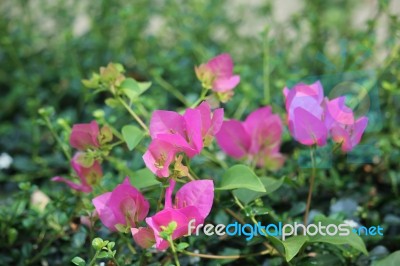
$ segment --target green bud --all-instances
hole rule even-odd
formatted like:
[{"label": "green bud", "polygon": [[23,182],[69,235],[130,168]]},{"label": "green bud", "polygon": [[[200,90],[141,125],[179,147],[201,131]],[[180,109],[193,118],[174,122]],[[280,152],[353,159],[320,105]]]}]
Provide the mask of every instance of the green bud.
[{"label": "green bud", "polygon": [[92,244],[93,248],[97,251],[102,249],[104,246],[103,240],[100,238],[96,238],[92,240]]}]

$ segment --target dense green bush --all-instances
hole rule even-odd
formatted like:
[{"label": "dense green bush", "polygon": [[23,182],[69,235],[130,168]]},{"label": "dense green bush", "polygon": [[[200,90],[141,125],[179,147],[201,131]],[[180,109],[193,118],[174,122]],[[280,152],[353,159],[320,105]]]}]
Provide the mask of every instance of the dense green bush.
[{"label": "dense green bush", "polygon": [[[152,110],[158,109],[181,110],[197,100],[201,87],[194,73],[195,66],[222,52],[229,52],[235,60],[235,72],[240,74],[241,82],[232,100],[224,106],[226,117],[241,119],[257,107],[271,104],[275,113],[284,114],[282,88],[301,81],[310,82],[319,79],[324,83],[327,96],[340,92],[354,95],[361,91],[366,92],[353,102],[359,112],[368,111],[371,119],[361,147],[348,156],[329,151],[319,154],[322,169],[318,172],[312,209],[337,219],[352,219],[367,226],[379,224],[385,228],[385,237],[362,237],[369,252],[368,257],[353,250],[319,243],[310,246],[295,259],[294,265],[306,265],[313,262],[323,265],[367,265],[400,249],[400,208],[399,194],[400,172],[398,161],[400,157],[400,62],[400,38],[399,4],[395,1],[384,0],[369,2],[340,0],[330,1],[300,1],[293,6],[293,13],[289,14],[279,1],[256,1],[250,4],[245,1],[95,1],[21,1],[3,0],[0,4],[0,81],[1,97],[0,152],[12,156],[12,165],[0,169],[0,265],[68,265],[74,256],[91,259],[95,251],[90,246],[97,235],[114,241],[115,236],[105,231],[96,232],[81,224],[79,217],[87,214],[84,209],[93,209],[88,198],[50,181],[51,177],[69,173],[70,167],[64,153],[72,154],[68,142],[71,126],[76,123],[89,122],[94,117],[100,122],[107,122],[119,129],[133,121],[125,109],[104,104],[108,95],[85,89],[81,82],[110,62],[118,62],[125,66],[127,76],[140,81],[152,81],[152,86],[137,104],[138,112],[148,124]],[[285,185],[256,204],[263,206],[272,214],[264,220],[300,221],[305,208],[308,170],[299,166],[307,162],[308,153],[285,132],[282,151],[288,158],[284,168],[271,175],[277,178],[285,176]],[[130,153],[124,146],[113,149],[113,157],[126,160],[111,160],[105,164],[106,182],[104,186],[110,190],[128,174],[144,167],[141,157],[148,143],[141,143],[136,151]],[[198,238],[196,247],[200,252],[225,255],[258,252],[259,246],[239,238],[220,243],[217,238]],[[263,256],[232,261],[192,260],[185,259],[184,263],[201,263],[212,265],[227,263],[280,265],[285,262],[279,257]],[[128,264],[139,260],[141,253],[131,254],[132,240],[125,235],[116,241],[117,259]],[[193,161],[203,176],[222,172],[214,162]],[[222,211],[212,214],[214,221],[225,222],[233,219]],[[44,209],[34,201],[42,191],[50,201]],[[148,195],[153,202],[157,201],[159,190],[151,190]],[[156,258],[167,262],[166,255],[154,253]],[[234,203],[228,200],[220,203],[235,209]]]}]

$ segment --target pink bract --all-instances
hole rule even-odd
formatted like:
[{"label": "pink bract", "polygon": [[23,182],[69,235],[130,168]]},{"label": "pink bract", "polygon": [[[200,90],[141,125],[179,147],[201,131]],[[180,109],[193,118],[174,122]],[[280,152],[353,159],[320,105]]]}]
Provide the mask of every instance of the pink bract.
[{"label": "pink bract", "polygon": [[222,54],[213,58],[206,63],[202,64],[198,67],[195,67],[195,71],[198,78],[203,84],[204,87],[211,89],[217,92],[226,92],[232,90],[237,86],[240,81],[240,77],[237,75],[233,75],[233,60],[229,54]]},{"label": "pink bract", "polygon": [[63,182],[73,189],[79,191],[83,192],[88,193],[92,191],[92,185],[96,184],[103,175],[102,169],[98,161],[94,161],[91,167],[84,167],[78,163],[78,157],[82,154],[77,152],[71,161],[71,165],[74,170],[77,174],[80,180],[80,184],[75,183],[68,179],[61,177],[57,176],[52,178],[51,180],[57,182]]},{"label": "pink bract", "polygon": [[89,148],[98,148],[100,145],[98,140],[99,132],[100,134],[99,126],[96,121],[92,121],[91,123],[81,124],[75,124],[72,129],[70,137],[70,145],[75,148],[79,150],[85,150]]},{"label": "pink bract", "polygon": [[176,182],[171,179],[170,184],[166,191],[165,198],[165,206],[163,210],[148,218],[146,218],[146,222],[151,229],[153,230],[156,242],[157,249],[162,250],[166,249],[169,245],[167,241],[160,236],[160,232],[172,222],[177,222],[177,227],[172,236],[173,240],[188,234],[188,225],[191,220],[195,220],[194,225],[202,224],[211,210],[214,196],[214,186],[212,180],[198,180],[192,181],[182,186],[177,192],[173,201],[172,195]]},{"label": "pink bract", "polygon": [[220,130],[216,135],[217,143],[225,153],[234,158],[240,159],[246,156],[250,160],[254,160],[258,166],[262,167],[265,166],[272,170],[279,169],[283,164],[284,158],[279,152],[283,129],[280,117],[272,112],[270,107],[263,107],[254,111],[248,116],[244,122],[234,120],[224,121]]},{"label": "pink bract", "polygon": [[136,227],[137,223],[144,220],[148,213],[149,209],[149,203],[140,192],[140,191],[131,185],[128,177],[111,192],[105,193],[93,199],[92,201],[94,205],[102,223],[112,231],[116,230],[116,225],[118,224],[131,227]]},{"label": "pink bract", "polygon": [[327,142],[327,138],[331,135],[334,142],[342,143],[342,150],[347,152],[351,150],[358,144],[365,129],[368,121],[367,117],[362,117],[355,121],[353,110],[345,105],[345,96],[343,96],[330,100],[324,97],[323,88],[320,82],[318,81],[310,85],[304,84],[297,84],[291,90],[284,88],[283,93],[285,97],[285,104],[290,134],[299,142],[304,145],[313,145],[324,146]]},{"label": "pink bract", "polygon": [[152,138],[152,142],[149,147],[143,158],[147,167],[159,177],[165,177],[169,176],[169,172],[168,168],[177,153],[184,153],[191,158],[200,153],[204,146],[206,146],[212,141],[214,134],[220,130],[223,118],[223,109],[217,109],[212,113],[208,102],[202,102],[199,106],[193,109],[187,109],[183,115],[170,111],[158,110],[153,113],[150,124],[150,135]]}]

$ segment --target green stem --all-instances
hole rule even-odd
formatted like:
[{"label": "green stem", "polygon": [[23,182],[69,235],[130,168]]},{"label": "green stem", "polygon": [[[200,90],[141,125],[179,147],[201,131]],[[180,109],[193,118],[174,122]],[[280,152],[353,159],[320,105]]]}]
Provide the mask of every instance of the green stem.
[{"label": "green stem", "polygon": [[89,266],[93,266],[95,264],[98,254],[99,256],[100,250],[97,250],[94,256],[91,261],[90,260]]},{"label": "green stem", "polygon": [[312,165],[312,170],[310,182],[309,187],[308,195],[307,200],[305,213],[303,223],[305,225],[307,225],[308,217],[311,204],[312,197],[312,193],[315,179],[316,171],[316,166],[315,162],[314,153],[313,147],[311,147],[310,152],[311,161]]},{"label": "green stem", "polygon": [[141,119],[131,108],[124,100],[118,97],[117,99],[118,99],[131,115],[139,124],[145,131],[147,133],[145,134],[149,134],[149,130],[145,123],[144,123]]},{"label": "green stem", "polygon": [[71,156],[66,148],[63,144],[62,142],[54,130],[54,129],[48,117],[44,116],[44,119],[48,128],[55,139],[57,143],[61,148],[64,154],[70,162],[71,159]]},{"label": "green stem", "polygon": [[[278,254],[283,257],[284,257],[284,254],[283,254],[277,249],[272,246],[268,243],[265,242],[264,244],[268,249],[271,255],[272,254]],[[246,209],[245,208],[238,198],[234,195],[232,194],[233,197],[235,202],[239,207],[242,210]],[[250,213],[250,218],[252,222],[256,225],[258,225],[258,222],[257,222],[253,213]],[[267,239],[268,239],[269,236],[263,227],[261,230]]]},{"label": "green stem", "polygon": [[215,155],[204,149],[203,149],[201,153],[202,153],[202,155],[206,157],[212,161],[220,165],[222,168],[227,169],[228,167],[228,166],[225,162],[218,159]]},{"label": "green stem", "polygon": [[159,75],[155,75],[157,76],[154,76],[155,81],[164,89],[172,94],[180,101],[186,106],[190,106],[189,105],[185,97],[179,90],[174,87],[160,76]]},{"label": "green stem", "polygon": [[207,94],[208,90],[209,89],[203,88],[202,87],[202,91],[201,94],[199,98],[196,102],[191,105],[191,108],[194,108],[195,107],[202,102],[205,98]]},{"label": "green stem", "polygon": [[121,144],[125,143],[125,141],[123,140],[119,140],[121,141],[118,141],[107,146],[112,149],[113,148],[116,146],[120,145]]},{"label": "green stem", "polygon": [[162,203],[161,203],[164,197],[166,189],[165,189],[164,185],[162,185],[161,192],[159,198],[157,202],[157,212],[161,209]]},{"label": "green stem", "polygon": [[264,104],[266,104],[266,105],[270,104],[270,94],[271,96],[270,89],[269,79],[270,71],[270,63],[269,46],[268,37],[269,29],[267,26],[264,33],[263,44],[263,70],[264,100]]},{"label": "green stem", "polygon": [[170,235],[168,238],[168,241],[170,245],[171,249],[174,259],[176,266],[180,266],[180,264],[177,254],[174,244]]}]

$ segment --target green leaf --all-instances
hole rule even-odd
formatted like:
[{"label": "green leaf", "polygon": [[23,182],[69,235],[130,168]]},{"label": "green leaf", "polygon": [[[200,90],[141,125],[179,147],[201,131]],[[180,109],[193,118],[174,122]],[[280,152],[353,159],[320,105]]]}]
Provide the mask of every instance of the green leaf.
[{"label": "green leaf", "polygon": [[284,245],[285,254],[285,258],[288,262],[294,258],[298,253],[305,243],[307,242],[308,238],[307,236],[302,235],[298,235],[289,238],[284,241],[282,241],[283,247]]},{"label": "green leaf", "polygon": [[108,249],[111,250],[114,248],[115,244],[115,242],[109,242],[107,245]]},{"label": "green leaf", "polygon": [[131,101],[135,100],[137,98],[143,93],[151,86],[151,82],[138,82],[135,80],[131,78],[127,78],[121,83],[120,87],[122,91],[130,100]]},{"label": "green leaf", "polygon": [[254,173],[250,168],[244,165],[235,165],[227,170],[223,175],[220,187],[215,189],[220,190],[230,190],[240,188],[246,188],[250,190],[261,192],[266,192],[265,188],[260,180]]},{"label": "green leaf", "polygon": [[[355,233],[353,233],[349,225],[350,235],[339,235],[339,229],[336,235],[325,235],[318,234],[314,236],[310,236],[310,242],[322,242],[331,244],[336,245],[348,245],[361,252],[367,255],[369,251],[367,251],[364,243],[361,237]],[[343,222],[336,220],[319,215],[315,218],[315,222],[317,225],[320,221],[322,226],[326,226],[330,224],[334,224],[337,226],[344,223]]]},{"label": "green leaf", "polygon": [[385,258],[374,262],[373,261],[372,266],[398,266],[400,261],[400,250],[391,254]]},{"label": "green leaf", "polygon": [[121,105],[119,101],[113,98],[108,98],[105,100],[105,104],[110,107],[112,108],[116,108],[120,106]]},{"label": "green leaf", "polygon": [[176,248],[177,248],[178,251],[181,251],[187,248],[188,246],[189,248],[189,244],[185,242],[182,242],[178,244]]},{"label": "green leaf", "polygon": [[80,266],[85,266],[86,264],[86,263],[82,258],[78,257],[75,257],[70,261],[74,264]]},{"label": "green leaf", "polygon": [[132,125],[127,125],[122,128],[122,134],[124,139],[127,144],[129,150],[133,150],[139,143],[139,142],[143,139],[144,135],[143,131],[137,127]]},{"label": "green leaf", "polygon": [[102,251],[98,254],[97,258],[101,259],[102,258],[108,258],[109,256],[108,252],[104,251]]},{"label": "green leaf", "polygon": [[276,179],[268,177],[261,177],[260,179],[266,191],[267,192],[257,192],[247,189],[243,189],[245,188],[238,189],[233,192],[236,197],[245,204],[247,204],[256,199],[260,197],[264,196],[273,192],[280,188],[283,183],[284,179],[285,178],[277,179]]},{"label": "green leaf", "polygon": [[132,185],[139,189],[148,187],[156,185],[159,185],[160,183],[156,178],[154,174],[148,169],[146,167],[135,172],[135,175],[129,177]]}]

